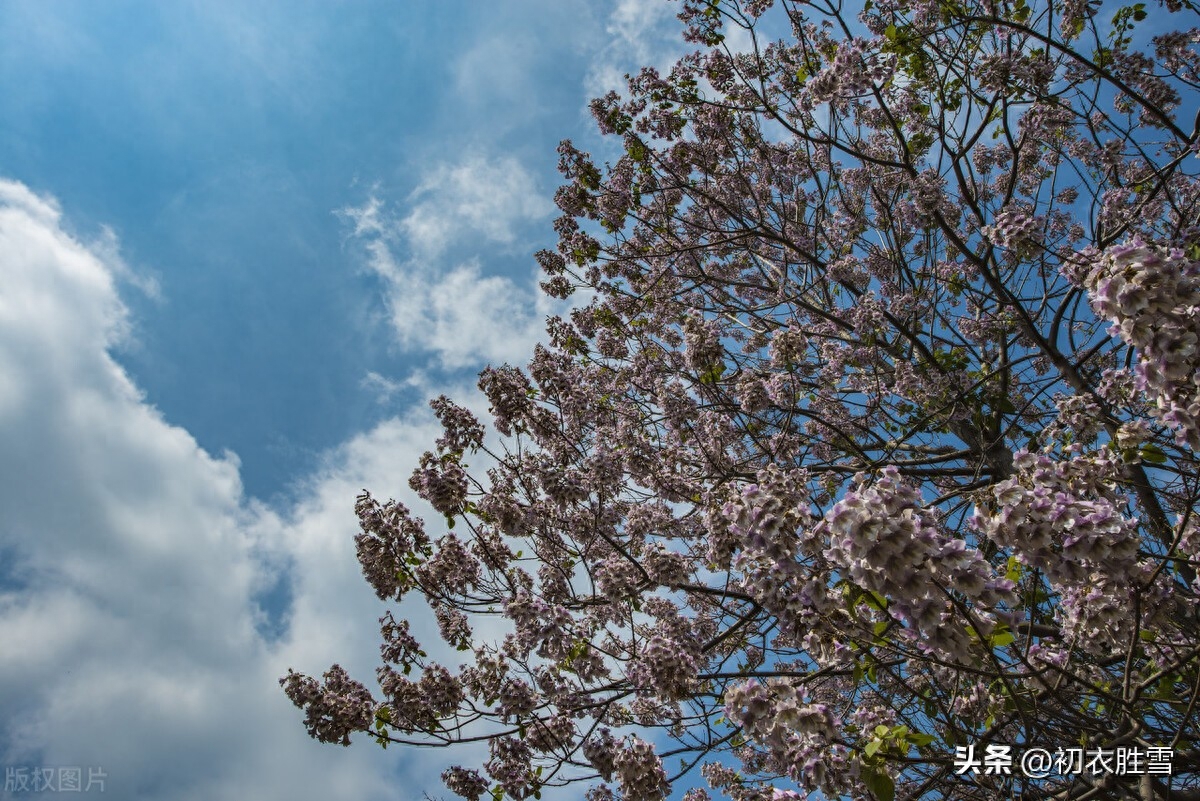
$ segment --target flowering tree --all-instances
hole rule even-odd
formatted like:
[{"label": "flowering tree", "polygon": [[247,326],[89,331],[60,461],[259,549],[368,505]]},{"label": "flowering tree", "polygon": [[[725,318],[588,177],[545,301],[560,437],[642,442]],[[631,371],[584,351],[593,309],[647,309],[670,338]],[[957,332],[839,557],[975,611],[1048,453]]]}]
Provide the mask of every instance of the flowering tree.
[{"label": "flowering tree", "polygon": [[[588,303],[550,326],[527,368],[491,367],[480,376],[499,445],[486,447],[484,424],[445,397],[432,404],[445,429],[410,484],[442,516],[435,533],[400,504],[359,496],[358,558],[380,599],[423,598],[465,665],[433,663],[402,619],[382,618],[381,700],[335,665],[321,681],[293,672],[280,681],[318,740],[345,743],[358,731],[385,743],[440,745],[487,740],[487,763],[447,770],[445,784],[465,799],[539,796],[542,788],[583,781],[591,799],[707,798],[710,790],[738,801],[803,798],[1200,798],[1200,586],[1197,582],[1200,421],[1200,131],[1178,113],[1200,100],[1200,32],[1189,0],[1108,8],[1093,0],[867,0],[853,10],[840,1],[684,0],[681,16],[697,49],[665,75],[647,68],[592,106],[602,132],[623,141],[623,156],[605,167],[564,142],[558,250],[538,253],[551,296],[588,288]],[[1061,748],[1057,768],[1037,775],[1016,756]],[[478,642],[472,629],[489,614],[509,627],[499,642]],[[465,458],[485,450],[493,462],[486,475],[468,473]],[[1073,769],[1073,753],[1126,760]]]}]

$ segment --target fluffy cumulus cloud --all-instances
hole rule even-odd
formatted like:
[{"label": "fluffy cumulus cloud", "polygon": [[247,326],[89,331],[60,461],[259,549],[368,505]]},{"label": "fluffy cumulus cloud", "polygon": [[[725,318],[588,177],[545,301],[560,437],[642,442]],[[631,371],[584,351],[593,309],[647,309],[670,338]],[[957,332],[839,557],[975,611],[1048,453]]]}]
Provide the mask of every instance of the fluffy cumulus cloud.
[{"label": "fluffy cumulus cloud", "polygon": [[[403,488],[413,459],[436,435],[429,414],[390,420],[330,453],[324,468],[309,479],[299,506],[279,514],[243,497],[236,457],[211,455],[148,403],[111,353],[130,335],[113,241],[89,248],[67,233],[57,205],[17,184],[0,181],[0,552],[0,763],[15,771],[52,766],[103,770],[108,797],[209,801],[229,799],[396,798],[398,775],[414,786],[439,791],[434,767],[368,746],[342,749],[319,745],[305,736],[299,715],[275,684],[289,666],[317,674],[339,659],[355,674],[368,679],[376,662],[377,634],[369,623],[383,611],[358,572],[353,553],[353,498],[364,485],[382,492]],[[291,590],[285,625],[270,632],[260,598],[283,576]]]},{"label": "fluffy cumulus cloud", "polygon": [[[375,195],[360,207],[341,212],[353,225],[352,234],[365,248],[367,266],[383,280],[391,324],[402,348],[433,355],[441,368],[454,369],[506,362],[519,363],[528,357],[532,344],[544,335],[544,319],[555,307],[538,289],[531,257],[528,282],[518,282],[505,275],[485,274],[480,264],[479,254],[514,251],[523,225],[548,218],[554,206],[538,191],[531,175],[512,157],[489,159],[473,153],[457,163],[433,165],[407,199],[404,211],[392,215]],[[531,246],[518,252],[523,255],[535,249]]]}]

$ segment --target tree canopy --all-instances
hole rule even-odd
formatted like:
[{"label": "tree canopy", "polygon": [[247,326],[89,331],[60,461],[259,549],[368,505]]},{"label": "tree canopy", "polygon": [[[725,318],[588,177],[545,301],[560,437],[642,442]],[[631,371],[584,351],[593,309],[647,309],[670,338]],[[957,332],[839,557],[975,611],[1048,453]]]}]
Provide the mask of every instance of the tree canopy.
[{"label": "tree canopy", "polygon": [[[321,680],[292,672],[280,681],[317,739],[345,744],[358,731],[382,743],[431,745],[487,741],[487,762],[447,770],[445,784],[464,799],[540,797],[542,789],[579,782],[592,800],[653,801],[684,790],[684,799],[969,799],[1200,798],[1200,528],[1195,517],[1200,490],[1200,115],[1200,29],[1190,0],[1116,6],[1094,0],[683,0],[680,16],[695,50],[664,73],[647,67],[591,107],[602,132],[622,142],[622,156],[602,166],[569,142],[561,144],[558,248],[537,253],[549,295],[583,298],[571,314],[548,320],[547,338],[524,367],[494,366],[480,374],[494,436],[461,404],[433,401],[445,430],[410,481],[442,518],[424,523],[401,504],[360,495],[358,551],[365,575],[382,600],[424,599],[463,665],[436,664],[392,612],[383,617],[379,699],[336,665]],[[1073,752],[1124,759],[1125,770],[1068,765]],[[1021,755],[1044,748],[1058,766],[1037,776]],[[509,627],[495,643],[472,633],[490,615]]]}]

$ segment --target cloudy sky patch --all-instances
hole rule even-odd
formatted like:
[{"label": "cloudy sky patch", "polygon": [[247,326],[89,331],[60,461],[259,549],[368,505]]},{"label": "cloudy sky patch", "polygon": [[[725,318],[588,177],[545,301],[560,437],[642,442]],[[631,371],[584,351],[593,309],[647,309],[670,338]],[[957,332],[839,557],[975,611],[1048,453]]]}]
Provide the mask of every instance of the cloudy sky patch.
[{"label": "cloudy sky patch", "polygon": [[[585,109],[599,76],[631,71],[658,51],[671,17],[647,3],[528,0],[500,6],[459,1],[400,8],[391,3],[326,4],[11,2],[0,8],[0,406],[0,766],[26,772],[40,766],[103,770],[109,797],[166,800],[397,798],[398,786],[443,795],[437,775],[452,755],[323,746],[311,740],[276,681],[291,667],[317,675],[336,660],[364,681],[375,671],[381,604],[362,578],[354,554],[354,498],[364,487],[421,508],[406,485],[412,466],[438,434],[426,400],[443,391],[462,398],[486,363],[523,362],[555,306],[537,292],[533,251],[554,245],[555,146],[561,137],[598,145]],[[0,798],[27,797],[10,784]]]}]

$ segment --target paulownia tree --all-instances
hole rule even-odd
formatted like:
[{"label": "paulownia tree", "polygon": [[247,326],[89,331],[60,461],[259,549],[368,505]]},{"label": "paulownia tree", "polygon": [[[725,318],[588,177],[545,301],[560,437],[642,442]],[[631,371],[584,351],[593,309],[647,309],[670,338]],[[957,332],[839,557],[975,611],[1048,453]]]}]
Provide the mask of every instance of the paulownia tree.
[{"label": "paulownia tree", "polygon": [[[465,665],[435,664],[396,615],[382,618],[381,700],[335,665],[321,681],[293,672],[280,681],[318,740],[344,743],[357,731],[383,742],[438,746],[487,741],[486,764],[449,769],[444,782],[461,797],[539,797],[541,789],[581,781],[592,799],[708,798],[709,790],[742,801],[795,799],[1200,798],[1200,528],[1195,517],[1200,490],[1200,181],[1197,172],[1200,78],[1198,11],[1188,0],[1111,7],[1092,0],[815,0],[685,0],[680,14],[697,49],[664,74],[646,68],[592,107],[602,132],[623,142],[623,156],[604,166],[563,142],[557,250],[537,254],[553,297],[587,288],[587,304],[548,324],[548,338],[525,368],[492,367],[481,374],[497,445],[467,409],[442,397],[432,404],[445,430],[410,482],[441,516],[435,533],[400,504],[359,496],[358,558],[380,599],[423,598]],[[1126,751],[1173,748],[1172,775],[1127,770],[961,771],[990,746]],[[472,629],[489,614],[510,628],[497,642],[477,641]],[[486,451],[491,469],[469,474],[463,460]]]}]

